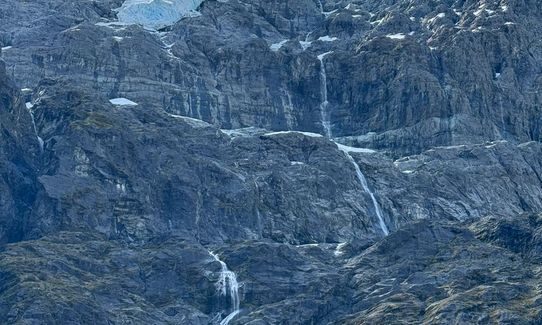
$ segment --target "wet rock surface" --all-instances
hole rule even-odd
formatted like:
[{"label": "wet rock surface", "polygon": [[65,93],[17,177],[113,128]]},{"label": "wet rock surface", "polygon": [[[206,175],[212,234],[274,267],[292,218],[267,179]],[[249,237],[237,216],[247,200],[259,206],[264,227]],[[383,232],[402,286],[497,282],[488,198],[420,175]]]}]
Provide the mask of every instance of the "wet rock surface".
[{"label": "wet rock surface", "polygon": [[[229,324],[536,324],[542,322],[540,289],[542,177],[540,71],[541,67],[540,8],[535,1],[233,1],[205,1],[188,17],[159,30],[119,22],[116,14],[123,1],[8,1],[0,7],[0,279],[0,323],[13,324],[155,324],[221,324],[234,311],[232,279],[223,279],[223,263],[237,276],[240,307]],[[387,230],[387,237],[379,223],[378,209]],[[361,185],[356,166],[368,183]]]}]

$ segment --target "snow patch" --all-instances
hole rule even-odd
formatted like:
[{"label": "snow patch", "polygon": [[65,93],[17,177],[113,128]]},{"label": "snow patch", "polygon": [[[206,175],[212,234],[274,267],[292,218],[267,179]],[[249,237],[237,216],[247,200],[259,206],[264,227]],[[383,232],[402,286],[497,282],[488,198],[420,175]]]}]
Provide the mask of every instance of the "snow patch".
[{"label": "snow patch", "polygon": [[126,30],[126,26],[128,26],[128,24],[116,22],[99,22],[94,24],[97,26],[109,28],[117,32]]},{"label": "snow patch", "polygon": [[352,147],[344,145],[339,143],[334,143],[337,145],[338,149],[344,152],[366,153],[375,153],[378,152],[372,149]]},{"label": "snow patch", "polygon": [[386,35],[387,38],[400,40],[405,39],[405,35],[402,33],[398,33],[394,34],[390,34]]},{"label": "snow patch", "polygon": [[288,42],[288,40],[283,40],[283,41],[276,43],[275,43],[271,45],[270,46],[271,51],[275,52],[279,51],[282,47],[282,46]]},{"label": "snow patch", "polygon": [[338,38],[336,37],[331,37],[328,35],[324,36],[321,37],[317,39],[320,41],[327,42],[332,42],[338,40]]},{"label": "snow patch", "polygon": [[299,41],[300,46],[302,47],[303,51],[307,50],[312,44],[312,42],[310,41]]},{"label": "snow patch", "polygon": [[344,254],[343,249],[347,244],[346,242],[342,242],[344,243],[339,243],[336,247],[335,252],[334,250],[334,255],[338,257],[339,256],[343,254]]},{"label": "snow patch", "polygon": [[299,134],[310,137],[318,138],[323,137],[321,134],[311,133],[312,132],[293,131],[279,131],[277,132],[272,132],[264,134],[264,136],[274,136],[278,135],[295,134]]},{"label": "snow patch", "polygon": [[180,115],[176,115],[168,113],[167,114],[171,117],[179,119],[182,119],[192,126],[197,127],[206,127],[210,126],[210,124],[202,120],[189,117]]},{"label": "snow patch", "polygon": [[109,100],[111,104],[119,106],[137,106],[138,104],[128,99],[124,98],[115,98]]}]

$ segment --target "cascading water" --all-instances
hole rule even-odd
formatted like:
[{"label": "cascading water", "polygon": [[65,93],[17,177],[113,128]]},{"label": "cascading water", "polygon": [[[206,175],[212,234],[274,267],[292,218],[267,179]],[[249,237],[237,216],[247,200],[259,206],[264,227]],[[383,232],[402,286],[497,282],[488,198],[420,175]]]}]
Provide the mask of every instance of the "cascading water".
[{"label": "cascading water", "polygon": [[347,150],[342,146],[338,146],[346,155],[350,162],[354,165],[357,177],[365,192],[369,194],[373,204],[374,209],[378,219],[380,227],[386,236],[390,233],[384,221],[383,214],[380,206],[374,194],[370,189],[367,182],[365,177],[361,171],[360,167],[354,159],[350,154],[348,150]]},{"label": "cascading water", "polygon": [[328,55],[334,51],[330,51],[319,55],[317,57],[320,62],[320,78],[321,100],[320,108],[321,118],[321,122],[325,132],[325,137],[331,138],[332,136],[331,128],[330,115],[328,111],[329,101],[328,103],[327,84],[327,76],[324,62],[324,58]]},{"label": "cascading water", "polygon": [[221,271],[219,279],[216,284],[217,290],[221,296],[225,296],[229,295],[231,300],[231,305],[232,311],[220,323],[220,325],[228,325],[230,321],[238,315],[240,311],[239,284],[236,276],[234,272],[230,271],[225,263],[219,259],[218,255],[212,252],[208,252],[215,260],[221,264]]},{"label": "cascading water", "polygon": [[[332,139],[332,134],[330,116],[328,108],[329,105],[327,93],[327,76],[324,62],[324,58],[334,51],[330,51],[325,53],[318,55],[318,59],[320,62],[320,77],[321,97],[322,101],[320,105],[321,121],[326,137]],[[376,214],[378,218],[380,227],[386,236],[390,233],[384,221],[383,214],[374,194],[369,188],[366,179],[358,165],[350,154],[346,147],[338,144],[339,148],[344,152],[355,168],[357,177],[365,192],[370,195]]]},{"label": "cascading water", "polygon": [[27,102],[26,107],[31,117],[31,121],[33,126],[33,129],[35,134],[40,148],[40,152],[43,152],[44,147],[44,143],[43,139],[39,136],[36,125],[34,115],[32,109],[33,105]]}]

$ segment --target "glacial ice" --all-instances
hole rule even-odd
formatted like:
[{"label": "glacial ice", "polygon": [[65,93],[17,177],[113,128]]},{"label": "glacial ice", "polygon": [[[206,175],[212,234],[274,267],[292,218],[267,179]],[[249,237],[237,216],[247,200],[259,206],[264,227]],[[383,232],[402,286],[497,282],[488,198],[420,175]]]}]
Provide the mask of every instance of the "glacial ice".
[{"label": "glacial ice", "polygon": [[126,0],[118,10],[117,17],[121,23],[134,24],[139,24],[146,28],[157,30],[174,24],[184,17],[191,16],[191,17],[199,15],[196,10],[204,0]]}]

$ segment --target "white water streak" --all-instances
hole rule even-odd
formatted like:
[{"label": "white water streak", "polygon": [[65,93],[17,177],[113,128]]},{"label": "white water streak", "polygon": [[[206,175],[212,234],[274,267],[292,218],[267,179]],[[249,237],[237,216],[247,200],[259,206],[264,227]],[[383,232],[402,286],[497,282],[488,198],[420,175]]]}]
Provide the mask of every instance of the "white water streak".
[{"label": "white water streak", "polygon": [[348,151],[344,150],[339,147],[346,155],[350,162],[354,165],[357,177],[365,192],[368,193],[372,201],[374,209],[378,219],[380,227],[386,236],[390,233],[384,221],[383,214],[380,206],[374,194],[370,189],[366,180],[366,179],[357,163]]},{"label": "white water streak", "polygon": [[40,151],[41,152],[43,152],[44,148],[44,143],[43,139],[39,136],[37,128],[35,121],[34,114],[32,110],[33,105],[28,103],[27,103],[26,107],[31,117],[31,121],[33,126],[33,129],[39,145]]},{"label": "white water streak", "polygon": [[327,75],[324,62],[324,58],[328,55],[334,51],[331,51],[318,55],[318,59],[320,62],[320,77],[321,101],[320,108],[321,118],[321,122],[325,132],[325,136],[329,138],[332,137],[330,117],[330,114],[328,110],[329,102],[328,103],[327,80]]},{"label": "white water streak", "polygon": [[217,261],[221,264],[221,271],[220,276],[216,284],[217,290],[220,295],[225,296],[229,295],[230,299],[231,299],[232,311],[229,315],[220,322],[220,325],[228,325],[230,321],[238,315],[240,311],[239,284],[237,278],[234,272],[230,271],[225,263],[219,259],[218,255],[214,253],[209,251],[209,254]]}]

